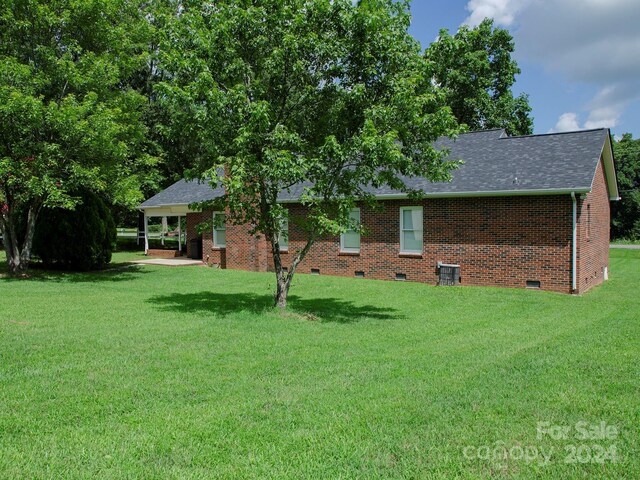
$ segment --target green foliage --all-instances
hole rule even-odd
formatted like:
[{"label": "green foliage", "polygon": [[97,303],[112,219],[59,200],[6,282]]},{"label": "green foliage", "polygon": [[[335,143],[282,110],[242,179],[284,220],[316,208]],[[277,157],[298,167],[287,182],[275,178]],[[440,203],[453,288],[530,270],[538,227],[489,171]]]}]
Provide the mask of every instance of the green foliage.
[{"label": "green foliage", "polygon": [[46,266],[64,269],[81,271],[102,269],[110,262],[116,239],[116,226],[108,206],[100,197],[93,193],[85,191],[77,199],[79,203],[74,210],[59,208],[46,208],[42,210],[36,225],[33,250],[34,254],[41,259]]},{"label": "green foliage", "polygon": [[613,140],[613,145],[616,162],[616,171],[621,200],[612,204],[612,236],[617,239],[624,238],[632,240],[640,240],[640,139],[633,139],[631,134],[626,133],[620,141]]},{"label": "green foliage", "polygon": [[0,22],[0,120],[5,127],[2,131],[0,177],[3,190],[14,200],[38,197],[48,206],[72,207],[74,202],[69,193],[81,186],[105,192],[114,202],[135,205],[141,198],[136,177],[140,164],[154,163],[140,151],[146,130],[140,120],[146,99],[122,83],[146,60],[143,49],[145,20],[134,0],[97,0],[89,2],[66,0],[49,1],[16,1],[3,8]]},{"label": "green foliage", "polygon": [[[247,1],[191,2],[169,23],[162,47],[161,65],[170,75],[155,91],[165,109],[167,122],[163,127],[168,138],[186,136],[193,141],[191,176],[223,183],[228,194],[224,200],[231,222],[255,225],[254,232],[270,239],[276,257],[283,209],[276,201],[281,192],[304,185],[302,196],[311,213],[305,219],[290,218],[307,232],[309,247],[319,235],[340,233],[351,225],[347,213],[356,200],[373,201],[367,188],[384,186],[411,193],[404,183],[403,176],[422,176],[435,180],[446,180],[457,163],[444,161],[444,152],[434,150],[432,142],[441,135],[455,135],[458,127],[439,92],[431,85],[432,71],[422,56],[419,45],[407,32],[410,21],[407,1],[369,0],[355,3],[350,0],[259,0]],[[276,271],[281,273],[275,257]]]},{"label": "green foliage", "polygon": [[[146,129],[142,121],[147,99],[128,86],[128,81],[148,62],[147,21],[139,0],[38,0],[18,0],[2,3],[0,10],[0,124],[4,126],[0,132],[0,204],[7,204],[0,219],[0,226],[8,240],[11,266],[20,267],[21,262],[28,263],[30,235],[34,221],[42,207],[74,208],[78,200],[71,193],[80,188],[101,192],[113,203],[134,206],[143,199],[140,189],[157,160],[145,153]],[[28,226],[26,238],[14,238],[13,228],[22,221]]]},{"label": "green foliage", "polygon": [[465,124],[472,130],[478,130],[494,128],[505,128],[510,135],[523,135],[532,133],[533,121],[530,116],[531,109],[526,93],[514,98],[512,91],[516,76],[521,71],[511,56],[515,48],[512,36],[507,30],[493,27],[493,20],[486,19],[474,29],[463,25],[453,37],[446,29],[441,30],[439,38],[426,49],[425,55],[432,63],[435,73],[434,78],[440,88],[444,89],[447,104],[451,107],[458,121]]}]

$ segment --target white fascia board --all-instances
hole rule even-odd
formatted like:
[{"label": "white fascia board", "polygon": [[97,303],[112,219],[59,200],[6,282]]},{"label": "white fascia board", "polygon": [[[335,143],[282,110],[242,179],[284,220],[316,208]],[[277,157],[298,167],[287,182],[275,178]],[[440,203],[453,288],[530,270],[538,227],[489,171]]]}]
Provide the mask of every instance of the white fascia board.
[{"label": "white fascia board", "polygon": [[149,206],[143,206],[144,204],[141,205],[137,208],[140,210],[150,209],[157,208],[181,207],[188,207],[189,203],[173,203],[171,204],[160,204]]},{"label": "white fascia board", "polygon": [[182,216],[188,213],[193,213],[193,210],[189,209],[188,204],[168,204],[166,205],[161,205],[150,207],[138,207],[138,210],[142,211],[148,216]]},{"label": "white fascia board", "polygon": [[[603,163],[605,175],[609,193],[610,200],[615,201],[619,201],[620,199],[615,168],[614,156],[611,141],[610,131],[607,129],[607,136],[602,151],[601,158]],[[595,180],[595,173],[594,178]]]}]

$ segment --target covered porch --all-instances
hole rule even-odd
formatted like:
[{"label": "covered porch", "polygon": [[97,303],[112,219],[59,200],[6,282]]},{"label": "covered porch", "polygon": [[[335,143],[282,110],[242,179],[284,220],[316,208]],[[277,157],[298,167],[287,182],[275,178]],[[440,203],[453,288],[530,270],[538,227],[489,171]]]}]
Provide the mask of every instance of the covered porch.
[{"label": "covered porch", "polygon": [[[187,238],[186,223],[186,215],[191,212],[187,205],[172,205],[168,206],[146,207],[140,208],[141,216],[141,220],[138,231],[139,240],[144,246],[145,255],[163,258],[170,258],[181,257],[186,251],[186,242]],[[159,232],[151,232],[150,223],[150,219],[157,219],[161,219]],[[150,248],[150,239],[160,239],[161,248]],[[177,243],[174,248],[167,248],[172,243]],[[170,230],[169,226],[170,223],[174,224]],[[157,227],[152,230],[158,230]]]},{"label": "covered porch", "polygon": [[[151,235],[149,229],[149,218],[177,218],[179,227],[177,234],[180,240],[175,251],[176,256],[187,252],[192,258],[203,259],[203,235],[198,232],[194,225],[203,220],[202,212],[190,209],[189,206],[203,202],[211,201],[224,195],[224,191],[222,187],[213,188],[208,181],[188,180],[182,179],[172,185],[141,204],[138,209],[141,213],[139,229],[139,242],[144,244],[144,250],[147,255],[158,253],[150,251],[149,242]],[[158,252],[164,254],[167,250],[166,248]],[[192,243],[199,247],[194,250]]]}]

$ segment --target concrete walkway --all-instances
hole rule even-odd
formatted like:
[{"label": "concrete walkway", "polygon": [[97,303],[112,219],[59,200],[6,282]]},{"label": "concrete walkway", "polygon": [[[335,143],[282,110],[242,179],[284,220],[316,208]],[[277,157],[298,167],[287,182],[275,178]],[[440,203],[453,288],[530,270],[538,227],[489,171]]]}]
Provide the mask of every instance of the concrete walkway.
[{"label": "concrete walkway", "polygon": [[640,250],[640,245],[621,245],[623,244],[616,245],[612,244],[611,243],[610,248],[619,249],[623,249]]},{"label": "concrete walkway", "polygon": [[198,265],[202,266],[203,262],[200,260],[187,259],[175,258],[168,259],[160,258],[150,258],[152,259],[140,260],[136,260],[129,262],[135,264],[152,265],[169,266],[173,267],[184,266],[194,266]]}]

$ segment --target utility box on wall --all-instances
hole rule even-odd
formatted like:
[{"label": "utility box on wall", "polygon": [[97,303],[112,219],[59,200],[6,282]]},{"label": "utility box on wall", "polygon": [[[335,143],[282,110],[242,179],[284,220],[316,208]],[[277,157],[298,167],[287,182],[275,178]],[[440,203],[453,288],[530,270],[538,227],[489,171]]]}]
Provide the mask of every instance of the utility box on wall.
[{"label": "utility box on wall", "polygon": [[189,247],[190,253],[189,258],[197,260],[203,260],[203,252],[202,248],[203,246],[202,242],[202,238],[190,239],[190,243]]},{"label": "utility box on wall", "polygon": [[439,274],[439,286],[456,286],[460,284],[460,265],[444,264],[438,264]]}]

